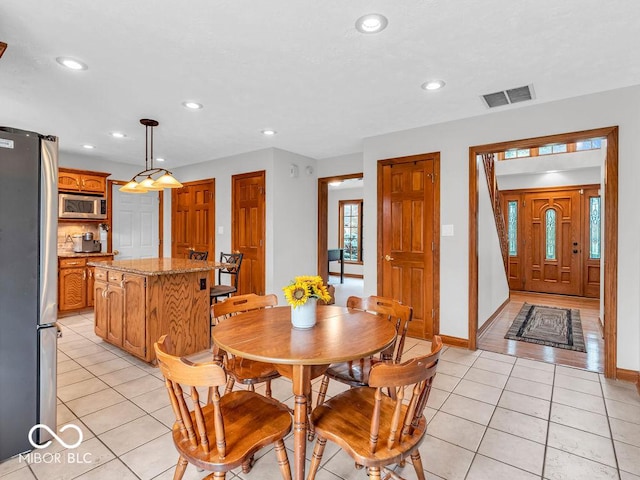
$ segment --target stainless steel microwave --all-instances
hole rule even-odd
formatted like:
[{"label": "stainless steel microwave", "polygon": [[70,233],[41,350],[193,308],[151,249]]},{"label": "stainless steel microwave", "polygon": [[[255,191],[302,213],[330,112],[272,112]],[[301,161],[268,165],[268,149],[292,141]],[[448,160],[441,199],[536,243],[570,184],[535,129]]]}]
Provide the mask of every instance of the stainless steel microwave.
[{"label": "stainless steel microwave", "polygon": [[62,193],[59,196],[59,218],[78,219],[105,219],[107,215],[107,207],[106,198],[99,196],[87,196],[74,194]]}]

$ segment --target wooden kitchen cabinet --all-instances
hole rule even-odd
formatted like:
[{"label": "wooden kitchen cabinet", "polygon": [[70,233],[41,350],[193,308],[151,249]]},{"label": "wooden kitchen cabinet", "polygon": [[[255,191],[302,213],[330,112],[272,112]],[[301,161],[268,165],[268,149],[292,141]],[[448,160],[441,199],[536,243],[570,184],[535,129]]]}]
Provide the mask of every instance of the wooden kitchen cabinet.
[{"label": "wooden kitchen cabinet", "polygon": [[60,311],[67,311],[81,309],[87,307],[87,299],[86,295],[87,289],[87,280],[86,259],[82,258],[74,258],[72,259],[60,259],[59,272],[59,299],[58,303]]},{"label": "wooden kitchen cabinet", "polygon": [[106,179],[110,174],[108,173],[69,169],[63,168],[59,168],[58,175],[58,190],[62,192],[75,192],[93,194],[99,194],[104,195],[106,191]]},{"label": "wooden kitchen cabinet", "polygon": [[94,267],[86,265],[89,258],[94,261],[103,261],[113,259],[112,255],[104,255],[106,256],[77,257],[59,258],[58,309],[61,312],[70,312],[85,309],[94,306]]}]

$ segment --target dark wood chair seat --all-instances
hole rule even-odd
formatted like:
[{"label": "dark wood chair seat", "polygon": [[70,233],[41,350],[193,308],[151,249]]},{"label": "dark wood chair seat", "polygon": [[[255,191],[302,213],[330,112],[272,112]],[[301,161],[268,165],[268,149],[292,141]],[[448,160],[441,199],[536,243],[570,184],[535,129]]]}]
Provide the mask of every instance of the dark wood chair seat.
[{"label": "dark wood chair seat", "polygon": [[[171,432],[179,457],[173,479],[178,480],[182,478],[189,463],[197,467],[214,473],[205,478],[212,479],[224,479],[227,472],[239,467],[246,473],[251,470],[255,453],[267,445],[274,444],[278,463],[283,479],[291,480],[291,472],[283,439],[291,431],[292,421],[287,407],[279,402],[250,391],[242,390],[228,393],[221,397],[218,388],[227,384],[227,377],[221,364],[214,361],[196,364],[184,358],[174,356],[167,352],[170,345],[165,334],[154,345],[159,367],[165,378],[165,383],[176,419]],[[209,389],[207,403],[203,405],[198,392],[203,386]]]},{"label": "dark wood chair seat", "polygon": [[369,387],[352,388],[335,396],[313,410],[311,418],[317,438],[307,479],[314,480],[321,463],[327,440],[335,443],[354,459],[356,466],[366,467],[369,478],[373,480],[381,480],[383,472],[386,478],[401,478],[385,468],[392,464],[403,464],[407,458],[411,458],[418,480],[425,480],[424,470],[418,448],[425,437],[427,424],[423,413],[429,396],[442,346],[441,337],[433,336],[431,353],[401,363],[379,362],[370,367]]}]

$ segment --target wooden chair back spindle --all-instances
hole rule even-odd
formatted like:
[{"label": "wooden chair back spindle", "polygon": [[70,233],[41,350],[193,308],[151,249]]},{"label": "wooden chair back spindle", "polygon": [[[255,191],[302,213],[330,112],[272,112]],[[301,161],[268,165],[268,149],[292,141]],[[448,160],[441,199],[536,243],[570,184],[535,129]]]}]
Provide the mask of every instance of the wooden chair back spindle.
[{"label": "wooden chair back spindle", "polygon": [[[216,473],[206,478],[225,478],[225,472],[241,467],[245,474],[252,468],[254,453],[270,444],[274,445],[280,471],[284,479],[291,480],[290,468],[283,439],[291,430],[292,422],[286,406],[272,399],[268,399],[254,392],[238,391],[221,397],[218,387],[227,385],[227,376],[222,365],[216,362],[194,363],[183,357],[177,357],[168,353],[172,345],[165,334],[154,345],[159,367],[165,379],[165,384],[176,419],[173,429],[173,441],[180,455],[173,479],[181,480],[189,463]],[[200,398],[199,389],[207,388],[208,394],[205,405]],[[225,425],[225,417],[229,423]]]}]

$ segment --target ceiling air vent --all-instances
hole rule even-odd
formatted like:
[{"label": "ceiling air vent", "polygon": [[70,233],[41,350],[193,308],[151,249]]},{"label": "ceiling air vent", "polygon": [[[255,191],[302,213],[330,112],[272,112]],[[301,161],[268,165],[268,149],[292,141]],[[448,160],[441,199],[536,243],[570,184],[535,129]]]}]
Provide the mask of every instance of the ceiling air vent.
[{"label": "ceiling air vent", "polygon": [[486,105],[490,108],[531,100],[533,99],[533,91],[531,86],[522,86],[524,87],[519,87],[489,94],[482,95]]}]

